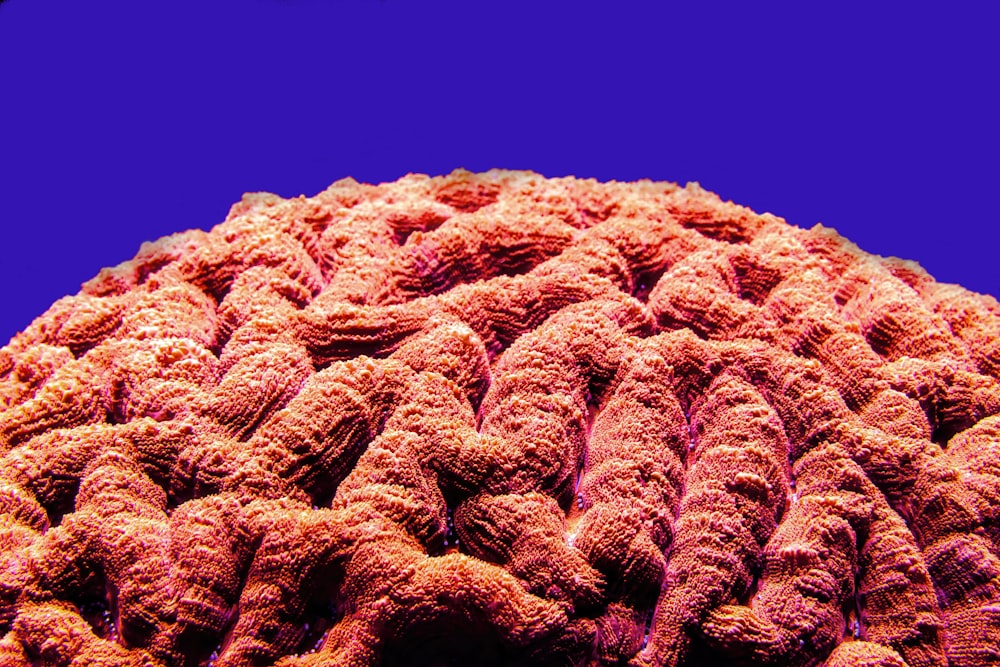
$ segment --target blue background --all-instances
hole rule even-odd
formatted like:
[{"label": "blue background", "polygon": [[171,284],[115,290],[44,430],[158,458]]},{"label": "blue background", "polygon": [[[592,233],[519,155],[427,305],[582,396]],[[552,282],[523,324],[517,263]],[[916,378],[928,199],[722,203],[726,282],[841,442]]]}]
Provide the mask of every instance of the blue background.
[{"label": "blue background", "polygon": [[314,194],[345,175],[367,182],[391,181],[411,171],[442,175],[460,166],[475,171],[498,167],[607,179],[695,180],[726,198],[807,227],[821,220],[871,252],[916,259],[938,279],[1000,296],[998,184],[1000,47],[996,10],[959,2],[937,11],[902,3],[734,3],[358,0],[182,0],[163,4],[132,0],[8,0],[0,5],[0,341],[5,341],[61,296],[74,292],[100,269],[132,257],[142,241],[189,228],[214,226],[244,191],[268,190],[286,196]]}]

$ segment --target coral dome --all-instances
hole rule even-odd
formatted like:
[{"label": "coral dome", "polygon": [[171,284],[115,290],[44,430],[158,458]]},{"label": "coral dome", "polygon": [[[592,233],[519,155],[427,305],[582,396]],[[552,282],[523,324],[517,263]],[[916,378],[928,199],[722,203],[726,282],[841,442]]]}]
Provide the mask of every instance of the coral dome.
[{"label": "coral dome", "polygon": [[143,245],[135,259],[101,273],[36,319],[0,352],[0,665],[216,667],[421,665],[711,665],[972,667],[996,663],[1000,652],[1000,309],[995,299],[936,281],[914,263],[867,254],[822,225],[807,231],[726,201],[692,184],[599,182],[508,171],[409,177],[378,186],[343,179],[312,198],[247,194],[212,231],[186,231]]}]

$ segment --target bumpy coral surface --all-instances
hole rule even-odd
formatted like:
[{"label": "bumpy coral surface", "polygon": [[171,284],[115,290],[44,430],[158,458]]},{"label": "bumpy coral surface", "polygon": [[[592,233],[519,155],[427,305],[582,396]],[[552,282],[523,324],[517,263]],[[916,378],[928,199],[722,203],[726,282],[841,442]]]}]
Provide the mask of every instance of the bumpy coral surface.
[{"label": "bumpy coral surface", "polygon": [[248,195],[211,232],[188,231],[143,246],[134,260],[101,272],[76,295],[61,299],[0,351],[0,664],[172,666],[579,665],[727,665],[971,667],[1000,662],[1000,307],[994,299],[936,282],[913,263],[870,256],[820,225],[808,231],[719,199],[695,186],[548,179],[524,172],[455,173],[447,177],[410,176],[378,187],[342,180],[311,199]]}]

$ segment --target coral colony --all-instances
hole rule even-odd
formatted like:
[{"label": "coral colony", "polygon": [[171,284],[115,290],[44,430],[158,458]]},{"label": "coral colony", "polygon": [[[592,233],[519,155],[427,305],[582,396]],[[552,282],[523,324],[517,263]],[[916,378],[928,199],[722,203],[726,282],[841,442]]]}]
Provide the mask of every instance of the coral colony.
[{"label": "coral colony", "polygon": [[993,298],[936,282],[913,263],[868,255],[827,228],[802,230],[689,185],[548,179],[527,172],[456,173],[435,179],[415,174],[378,187],[342,180],[311,199],[248,194],[212,232],[188,231],[143,246],[134,260],[100,272],[79,294],[61,299],[0,351],[0,665],[244,666],[511,665],[710,665],[971,667],[997,663],[1000,648],[1000,307]]}]

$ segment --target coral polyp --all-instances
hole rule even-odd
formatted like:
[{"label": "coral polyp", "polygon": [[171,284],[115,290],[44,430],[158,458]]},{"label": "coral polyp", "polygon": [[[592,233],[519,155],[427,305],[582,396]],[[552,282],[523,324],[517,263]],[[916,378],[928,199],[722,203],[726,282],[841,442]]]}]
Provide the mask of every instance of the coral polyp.
[{"label": "coral polyp", "polygon": [[312,198],[247,194],[212,231],[187,231],[144,245],[133,260],[101,272],[73,296],[62,298],[0,351],[0,663],[16,665],[320,666],[433,665],[728,665],[969,667],[993,664],[1000,652],[1000,312],[996,299],[937,282],[914,263],[870,255],[821,225],[807,231],[720,199],[695,185],[544,178],[529,172],[457,172],[443,178],[412,175],[377,187],[343,179]]}]

